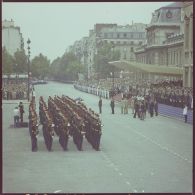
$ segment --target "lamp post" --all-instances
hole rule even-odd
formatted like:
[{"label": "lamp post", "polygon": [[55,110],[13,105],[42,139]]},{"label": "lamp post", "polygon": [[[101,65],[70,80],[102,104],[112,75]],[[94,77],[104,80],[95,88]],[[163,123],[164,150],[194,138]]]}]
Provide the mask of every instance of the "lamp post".
[{"label": "lamp post", "polygon": [[28,52],[28,95],[27,93],[28,97],[28,102],[30,98],[30,80],[29,75],[30,77],[29,73],[30,75],[30,44],[31,42],[29,38],[28,37],[28,42],[27,40],[28,48],[27,46]]}]

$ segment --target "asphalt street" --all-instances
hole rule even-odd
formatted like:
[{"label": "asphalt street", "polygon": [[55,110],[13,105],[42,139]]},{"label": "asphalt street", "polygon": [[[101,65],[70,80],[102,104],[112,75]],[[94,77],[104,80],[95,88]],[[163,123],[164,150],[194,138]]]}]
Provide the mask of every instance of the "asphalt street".
[{"label": "asphalt street", "polygon": [[[120,108],[117,104],[115,108],[116,113],[112,116],[109,100],[103,99],[103,112],[101,116],[103,127],[100,147],[102,151],[95,151],[84,138],[83,151],[78,151],[71,137],[69,140],[68,147],[68,151],[64,152],[60,146],[57,135],[54,137],[53,148],[53,152],[47,152],[44,142],[41,127],[38,139],[38,152],[31,152],[31,142],[28,128],[15,129],[9,127],[13,123],[13,111],[15,104],[3,103],[2,107],[3,117],[3,193],[23,193],[27,192],[32,193],[104,193],[150,192],[192,192],[192,125],[183,122],[175,119],[159,116],[150,118],[148,114],[144,121],[133,118],[130,108],[128,116],[120,114]],[[67,95],[72,98],[83,97],[85,105],[98,113],[98,103],[99,97],[75,90],[72,85],[54,82],[51,82],[45,85],[35,85],[38,114],[38,100],[40,96],[43,96],[46,102],[49,96],[53,97],[56,95]],[[25,121],[29,120],[28,119],[27,104],[25,106]]]}]

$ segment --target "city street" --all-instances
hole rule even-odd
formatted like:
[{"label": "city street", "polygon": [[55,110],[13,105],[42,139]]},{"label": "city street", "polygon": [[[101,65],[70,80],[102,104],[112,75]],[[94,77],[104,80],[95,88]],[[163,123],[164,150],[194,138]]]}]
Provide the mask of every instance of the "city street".
[{"label": "city street", "polygon": [[[122,115],[120,112],[120,107],[116,104],[114,116],[111,113],[110,100],[103,99],[103,103],[101,119],[103,126],[100,147],[101,151],[95,151],[88,142],[84,138],[83,147],[83,151],[78,151],[75,146],[71,137],[69,138],[68,151],[63,151],[58,141],[58,136],[54,137],[52,152],[48,152],[45,146],[42,134],[42,128],[39,129],[40,133],[38,137],[38,152],[31,152],[31,141],[28,128],[13,129],[9,127],[13,122],[13,114],[14,104],[3,104],[2,110],[3,116],[3,193],[23,193],[27,192],[32,193],[40,192],[57,193],[107,193],[150,192],[192,192],[192,125],[183,122],[175,119],[159,116],[150,118],[148,114],[144,122],[135,117],[134,119],[130,109],[128,115]],[[49,96],[53,97],[56,95],[67,95],[73,99],[79,97],[83,98],[85,105],[98,113],[98,103],[99,97],[75,90],[72,85],[54,82],[49,82],[47,85],[35,85],[37,106],[36,104],[37,114],[39,113],[39,97],[43,96],[46,103]],[[25,104],[25,121],[28,121],[28,108]]]}]

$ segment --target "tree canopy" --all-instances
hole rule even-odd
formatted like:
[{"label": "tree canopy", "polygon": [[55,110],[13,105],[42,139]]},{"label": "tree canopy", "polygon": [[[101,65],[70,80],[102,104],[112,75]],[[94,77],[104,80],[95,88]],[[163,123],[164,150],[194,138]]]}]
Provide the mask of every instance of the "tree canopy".
[{"label": "tree canopy", "polygon": [[2,49],[2,73],[5,74],[9,74],[14,72],[14,60],[13,56],[10,55],[7,51],[5,47]]},{"label": "tree canopy", "polygon": [[78,73],[83,73],[84,71],[84,67],[79,61],[78,57],[73,54],[75,53],[70,52],[66,52],[60,59],[59,57],[54,60],[51,64],[50,72],[50,76],[52,76],[55,78],[61,79],[62,80],[66,80],[71,81],[69,80],[74,80],[78,79]]},{"label": "tree canopy", "polygon": [[94,58],[94,66],[95,70],[98,74],[99,75],[104,78],[108,76],[112,70],[112,67],[107,63],[110,61],[115,61],[120,59],[120,52],[118,50],[114,50],[114,49],[112,45],[113,44],[105,43],[100,47],[99,47],[98,51]]},{"label": "tree canopy", "polygon": [[40,78],[38,79],[43,79],[47,76],[48,76],[50,64],[50,62],[47,58],[47,57],[40,53],[39,56],[34,57],[31,62],[30,65],[30,72],[32,72],[32,76],[35,77]]}]

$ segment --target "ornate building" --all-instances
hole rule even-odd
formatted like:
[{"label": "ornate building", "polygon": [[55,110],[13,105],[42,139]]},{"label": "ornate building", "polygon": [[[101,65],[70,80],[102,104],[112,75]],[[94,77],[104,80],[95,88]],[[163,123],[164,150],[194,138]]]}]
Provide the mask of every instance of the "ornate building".
[{"label": "ornate building", "polygon": [[147,43],[135,51],[136,57],[136,61],[140,63],[147,64],[167,66],[174,66],[183,68],[183,87],[192,87],[193,57],[193,6],[193,2],[177,2],[161,8],[157,10],[153,13],[152,19],[150,25],[146,28],[147,32]]},{"label": "ornate building", "polygon": [[147,43],[143,46],[139,48],[135,51],[136,57],[136,61],[147,64],[163,65],[170,66],[181,66],[183,60],[181,56],[183,56],[182,52],[183,44],[183,36],[182,29],[181,12],[182,4],[179,2],[177,2],[161,8],[157,10],[153,13],[150,25],[146,28],[147,32]]},{"label": "ornate building", "polygon": [[4,20],[2,24],[2,46],[5,47],[8,52],[12,55],[18,50],[22,50],[24,47],[24,41],[22,35],[22,33],[20,31],[20,27],[14,26],[14,21],[12,20],[10,21]]}]

